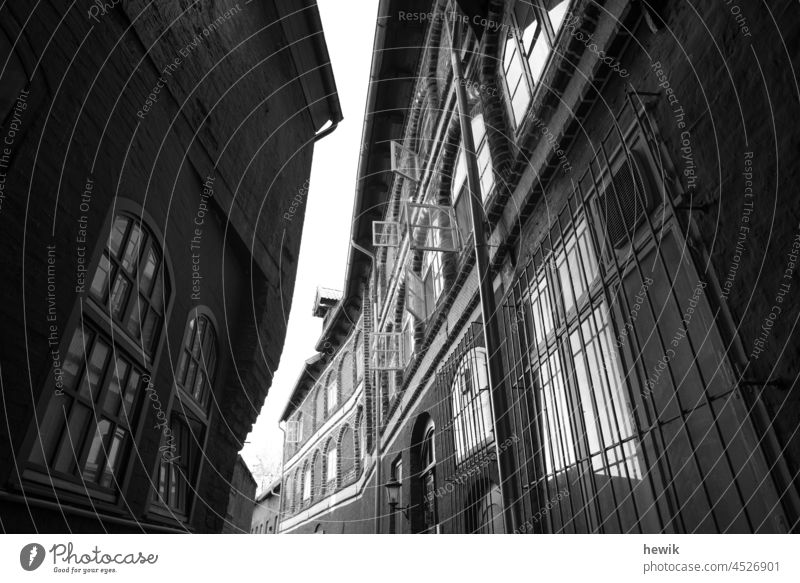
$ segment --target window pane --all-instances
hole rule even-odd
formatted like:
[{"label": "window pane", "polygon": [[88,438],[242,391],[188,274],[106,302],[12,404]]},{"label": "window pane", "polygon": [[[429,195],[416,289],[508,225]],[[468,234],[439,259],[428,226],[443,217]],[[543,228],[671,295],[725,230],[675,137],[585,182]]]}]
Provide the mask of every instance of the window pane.
[{"label": "window pane", "polygon": [[139,254],[139,248],[143,235],[142,231],[138,224],[134,224],[131,229],[123,257],[122,258],[122,266],[129,274],[133,274],[137,265]]},{"label": "window pane", "polygon": [[102,460],[104,445],[110,429],[110,423],[106,420],[101,420],[97,425],[96,429],[89,448],[87,457],[83,469],[82,475],[85,480],[93,482],[96,481]]},{"label": "window pane", "polygon": [[159,333],[159,328],[161,323],[161,319],[151,308],[147,313],[142,330],[142,346],[149,352],[153,350],[157,341]]},{"label": "window pane", "polygon": [[147,309],[147,303],[142,297],[137,295],[134,305],[132,306],[125,325],[125,329],[133,338],[138,340],[141,336],[141,324],[144,313]]},{"label": "window pane", "polygon": [[528,60],[530,67],[531,73],[534,83],[538,83],[540,79],[548,58],[550,50],[544,35],[539,34],[528,56]]},{"label": "window pane", "polygon": [[564,20],[569,2],[566,0],[555,1],[557,2],[551,2],[552,6],[547,9],[553,30],[556,36],[557,35]]},{"label": "window pane", "polygon": [[100,392],[100,382],[110,350],[109,347],[104,340],[98,337],[92,349],[91,355],[83,376],[79,391],[79,395],[94,401]]},{"label": "window pane", "polygon": [[118,273],[112,289],[110,304],[112,314],[114,318],[119,318],[124,312],[127,302],[128,293],[130,285],[129,281],[120,273]]},{"label": "window pane", "polygon": [[120,460],[120,451],[125,439],[126,433],[123,429],[117,428],[111,443],[108,454],[108,459],[101,478],[101,486],[108,487],[112,487],[114,479],[117,475],[116,468]]},{"label": "window pane", "polygon": [[151,287],[158,263],[158,258],[155,251],[151,245],[147,252],[147,256],[140,275],[139,286],[139,291],[146,295],[149,294]]},{"label": "window pane", "polygon": [[107,386],[103,406],[104,411],[112,416],[117,416],[122,398],[122,387],[126,379],[130,366],[125,360],[117,356],[115,359],[115,364],[111,366],[107,376]]},{"label": "window pane", "polygon": [[164,282],[163,269],[163,265],[159,267],[156,273],[156,278],[153,290],[150,296],[151,300],[151,306],[160,313],[163,313],[165,298],[169,291],[165,292],[163,284]]},{"label": "window pane", "polygon": [[72,409],[67,426],[67,430],[62,437],[59,446],[58,453],[54,462],[54,470],[65,473],[72,473],[76,462],[76,454],[81,446],[81,442],[88,426],[91,421],[91,409],[76,402]]},{"label": "window pane", "polygon": [[117,216],[114,221],[111,231],[109,241],[109,248],[113,256],[118,257],[121,246],[127,229],[130,222],[130,220],[122,216]]},{"label": "window pane", "polygon": [[105,253],[103,253],[93,278],[90,290],[93,296],[101,302],[105,302],[104,301],[108,287],[109,275],[112,269],[110,261]]},{"label": "window pane", "polygon": [[134,400],[138,390],[141,381],[141,377],[137,370],[133,370],[130,375],[126,384],[123,400],[123,407],[120,416],[124,420],[126,425],[129,425],[134,413],[133,408]]},{"label": "window pane", "polygon": [[[64,387],[74,389],[77,377],[83,364],[85,359],[84,348],[84,334],[79,326],[73,334],[62,368],[63,374],[63,383]],[[91,344],[92,333],[87,329],[85,339],[85,344],[88,349]]]}]

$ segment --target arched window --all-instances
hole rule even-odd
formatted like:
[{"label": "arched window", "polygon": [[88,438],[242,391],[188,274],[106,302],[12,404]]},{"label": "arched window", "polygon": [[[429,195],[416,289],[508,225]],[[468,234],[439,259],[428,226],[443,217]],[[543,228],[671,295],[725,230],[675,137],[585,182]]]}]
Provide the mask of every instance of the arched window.
[{"label": "arched window", "polygon": [[327,414],[329,415],[338,408],[339,398],[339,388],[337,376],[336,376],[333,371],[328,375],[326,389],[326,394]]},{"label": "arched window", "polygon": [[423,500],[423,533],[430,533],[435,532],[435,528],[437,524],[436,499],[435,458],[435,430],[432,422],[426,430],[420,450],[421,473],[419,478],[422,482],[424,495]]},{"label": "arched window", "polygon": [[313,469],[311,464],[307,461],[305,462],[303,473],[302,496],[302,504],[305,508],[310,502],[312,497],[312,473]]},{"label": "arched window", "polygon": [[325,482],[326,486],[326,493],[329,494],[333,493],[336,489],[338,484],[338,475],[339,471],[338,462],[338,450],[334,438],[330,438],[326,446]]},{"label": "arched window", "polygon": [[320,498],[324,495],[323,474],[323,457],[320,451],[316,451],[313,457],[313,471],[312,494],[312,499],[316,500]]},{"label": "arched window", "polygon": [[326,418],[325,399],[325,391],[323,386],[318,386],[315,393],[314,399],[315,421],[315,425],[314,429],[315,431],[323,425]]},{"label": "arched window", "polygon": [[413,533],[437,533],[437,510],[435,439],[435,424],[428,414],[423,414],[418,417],[412,431],[411,446],[411,470],[410,474],[411,512],[411,527]]},{"label": "arched window", "polygon": [[340,464],[341,484],[347,484],[356,477],[356,472],[355,437],[354,432],[350,426],[345,426],[342,430],[340,438]]},{"label": "arched window", "polygon": [[292,475],[286,475],[286,481],[285,488],[282,489],[286,494],[286,499],[284,505],[284,516],[290,516],[293,514],[294,498],[293,496],[294,492],[294,479]]},{"label": "arched window", "polygon": [[345,401],[352,395],[354,388],[353,378],[354,374],[353,367],[353,355],[351,352],[347,352],[343,355],[339,370],[340,384],[342,396],[342,400]]},{"label": "arched window", "polygon": [[489,388],[486,352],[484,348],[478,347],[467,352],[462,359],[456,371],[452,387],[453,425],[457,462],[461,462],[488,443],[493,435],[491,401]]},{"label": "arched window", "polygon": [[[160,245],[150,229],[137,217],[121,212],[113,218],[109,240],[97,252],[97,267],[92,276],[88,299],[82,305],[81,318],[70,335],[66,334],[60,352],[63,356],[61,384],[44,390],[48,398],[45,412],[38,420],[38,429],[28,460],[31,465],[25,477],[52,485],[62,480],[94,488],[113,490],[118,488],[126,457],[132,442],[131,432],[137,427],[137,404],[143,392],[144,381],[148,381],[163,326],[165,310],[170,294],[170,287]],[[152,383],[148,382],[145,390],[152,390]]]},{"label": "arched window", "polygon": [[302,506],[302,482],[303,476],[302,471],[299,466],[295,471],[294,475],[293,490],[293,512],[295,513],[299,512]]},{"label": "arched window", "polygon": [[213,381],[218,357],[216,333],[210,318],[196,309],[189,321],[184,337],[183,347],[180,355],[176,372],[176,383],[186,393],[192,396],[201,407],[206,408]]},{"label": "arched window", "polygon": [[364,356],[363,335],[360,333],[356,335],[354,343],[355,351],[356,384],[363,382],[364,372]]},{"label": "arched window", "polygon": [[367,451],[366,430],[366,425],[363,410],[360,406],[356,419],[355,427],[358,437],[358,442],[357,440],[358,448],[357,454],[359,470],[360,472],[363,468]]}]

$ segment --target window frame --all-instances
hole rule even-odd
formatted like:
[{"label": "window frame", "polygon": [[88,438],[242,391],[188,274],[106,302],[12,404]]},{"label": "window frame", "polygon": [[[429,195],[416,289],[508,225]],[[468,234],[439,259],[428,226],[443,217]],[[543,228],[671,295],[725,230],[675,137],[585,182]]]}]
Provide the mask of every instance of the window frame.
[{"label": "window frame", "polygon": [[[547,50],[547,56],[544,61],[539,79],[535,80],[531,70],[530,57],[534,53],[536,43],[532,42],[530,50],[525,49],[515,10],[510,10],[506,18],[507,27],[511,33],[502,47],[499,59],[505,93],[505,104],[507,113],[516,135],[520,134],[528,119],[542,80],[550,69],[553,61],[556,57],[555,53],[564,28],[564,24],[574,4],[574,0],[565,0],[566,8],[558,30],[554,29],[548,10],[543,5],[542,0],[527,0],[526,4],[536,20],[538,28],[537,38],[543,33]],[[527,103],[518,121],[513,107],[511,89],[507,77],[507,68],[505,62],[506,55],[510,42],[516,51],[514,58],[519,59],[518,65],[522,69],[519,84],[524,83],[528,97]]]}]

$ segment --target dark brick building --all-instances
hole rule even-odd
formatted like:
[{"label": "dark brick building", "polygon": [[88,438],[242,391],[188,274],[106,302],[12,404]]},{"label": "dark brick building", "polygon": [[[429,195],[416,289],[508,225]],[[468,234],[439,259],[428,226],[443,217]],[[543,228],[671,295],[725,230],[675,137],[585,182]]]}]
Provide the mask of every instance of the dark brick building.
[{"label": "dark brick building", "polygon": [[228,505],[222,532],[228,534],[236,534],[249,533],[254,512],[257,484],[242,456],[238,455],[231,480]]},{"label": "dark brick building", "polygon": [[21,532],[170,531],[219,532],[223,526],[236,457],[261,408],[281,355],[294,285],[314,142],[334,129],[342,117],[316,2],[250,2],[211,0],[150,3],[136,0],[119,2],[31,3],[11,0],[0,7],[0,119],[2,123],[0,234],[5,275],[0,312],[0,376],[4,427],[0,434],[0,515],[4,530]]},{"label": "dark brick building", "polygon": [[[642,532],[785,532],[797,530],[799,457],[796,337],[800,203],[794,193],[800,128],[788,121],[800,115],[800,93],[793,75],[800,52],[800,16],[794,3],[652,2],[620,0],[432,2],[385,0],[380,2],[345,288],[287,408],[286,477],[295,480],[295,498],[284,502],[283,532]],[[359,333],[363,339],[365,372],[351,407],[363,407],[363,433],[355,431],[355,444],[334,440],[347,433],[314,406],[314,389],[326,394],[341,356]],[[342,483],[343,446],[358,453]],[[482,287],[477,267],[485,257],[491,273]],[[326,465],[327,442],[340,449]],[[475,225],[487,233],[475,246]]]}]

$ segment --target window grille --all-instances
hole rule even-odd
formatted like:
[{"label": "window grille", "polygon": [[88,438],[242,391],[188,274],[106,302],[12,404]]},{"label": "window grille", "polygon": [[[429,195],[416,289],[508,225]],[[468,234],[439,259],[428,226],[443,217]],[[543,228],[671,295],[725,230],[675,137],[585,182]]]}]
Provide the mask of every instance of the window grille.
[{"label": "window grille", "polygon": [[452,207],[425,203],[415,203],[406,201],[404,212],[411,250],[417,250],[451,252],[456,252],[461,250],[459,233],[455,213]]},{"label": "window grille", "polygon": [[370,358],[370,362],[372,370],[384,371],[403,370],[406,364],[404,352],[404,341],[402,332],[379,332],[371,334]]}]

